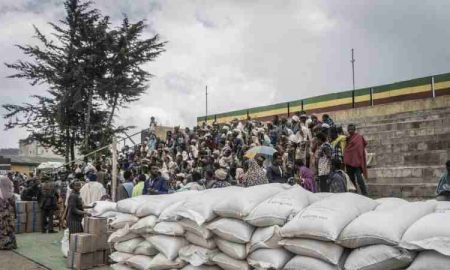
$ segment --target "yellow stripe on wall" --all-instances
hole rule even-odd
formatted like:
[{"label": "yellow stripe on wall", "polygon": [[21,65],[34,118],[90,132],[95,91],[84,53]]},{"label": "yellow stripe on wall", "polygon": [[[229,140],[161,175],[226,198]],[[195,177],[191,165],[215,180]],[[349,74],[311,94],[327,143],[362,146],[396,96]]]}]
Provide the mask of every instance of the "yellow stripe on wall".
[{"label": "yellow stripe on wall", "polygon": [[378,93],[374,93],[373,95],[373,99],[379,99],[391,97],[404,95],[411,94],[420,93],[424,92],[431,91],[431,85],[427,84],[425,85],[403,88],[389,91]]},{"label": "yellow stripe on wall", "polygon": [[441,82],[435,83],[435,90],[440,90],[450,88],[450,81],[443,81],[445,82]]}]

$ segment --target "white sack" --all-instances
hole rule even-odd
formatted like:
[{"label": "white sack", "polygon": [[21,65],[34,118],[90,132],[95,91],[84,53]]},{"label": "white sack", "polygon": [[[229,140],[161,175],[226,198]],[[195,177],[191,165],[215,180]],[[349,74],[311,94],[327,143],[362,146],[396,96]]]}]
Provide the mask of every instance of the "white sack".
[{"label": "white sack", "polygon": [[246,260],[237,260],[230,257],[222,253],[218,253],[220,254],[215,255],[212,260],[221,268],[225,270],[251,270],[250,264],[249,266]]},{"label": "white sack", "polygon": [[178,253],[180,249],[184,246],[188,245],[188,241],[183,238],[179,237],[175,237],[162,235],[155,235],[147,238],[146,239],[150,241],[154,246],[157,249],[170,260],[173,260],[178,257]]},{"label": "white sack", "polygon": [[117,215],[123,214],[122,213],[115,211],[109,211],[105,212],[98,216],[99,217],[110,219],[114,219]]},{"label": "white sack", "polygon": [[134,256],[134,254],[125,253],[116,251],[117,252],[114,252],[109,256],[111,260],[117,263],[124,263],[130,258]]},{"label": "white sack", "polygon": [[321,260],[315,258],[303,256],[295,256],[284,266],[284,270],[341,270],[338,266],[330,264]]},{"label": "white sack", "polygon": [[160,234],[174,236],[180,236],[184,234],[184,228],[179,224],[175,222],[160,222],[155,225],[153,229],[156,234]]},{"label": "white sack", "polygon": [[233,192],[229,192],[226,196],[222,197],[218,203],[213,205],[214,211],[216,214],[222,217],[227,217],[241,219],[245,218],[257,205],[265,200],[270,197],[282,191],[290,188],[290,186],[277,183],[272,184],[268,184],[258,185],[246,188],[242,188],[237,190]]},{"label": "white sack", "polygon": [[435,204],[431,202],[413,202],[411,203],[404,203],[395,208],[382,210],[376,210],[365,213],[358,217],[345,227],[339,236],[338,243],[343,246],[349,248],[356,248],[364,246],[379,244],[396,245],[401,241],[402,236],[409,227],[420,218],[434,211]]},{"label": "white sack", "polygon": [[131,239],[139,237],[137,234],[130,232],[129,226],[127,225],[120,229],[119,229],[111,234],[108,239],[108,243],[113,243],[126,241]]},{"label": "white sack", "polygon": [[200,226],[198,224],[191,220],[187,219],[183,219],[177,222],[184,228],[184,230],[195,234],[205,239],[208,239],[212,237],[213,235],[213,233],[209,230],[207,229],[205,224],[204,224]]},{"label": "white sack", "polygon": [[178,258],[171,260],[170,260],[162,254],[157,254],[153,259],[150,264],[148,269],[155,270],[176,269],[179,269],[186,265],[186,263]]},{"label": "white sack", "polygon": [[184,267],[183,266],[182,270],[220,270],[222,269],[217,266],[209,266],[205,265],[199,266],[188,265]]},{"label": "white sack", "polygon": [[112,264],[110,265],[111,269],[116,270],[132,270],[134,269],[124,264],[120,263],[115,263],[117,264]]},{"label": "white sack", "polygon": [[318,199],[314,194],[297,185],[296,185],[288,190],[280,192],[262,202],[255,207],[245,219],[246,222],[254,226],[261,227],[265,227],[275,225],[284,225],[289,220],[296,215],[303,209],[310,204],[317,201]]},{"label": "white sack", "polygon": [[126,264],[130,266],[139,270],[146,270],[150,269],[150,268],[153,258],[148,256],[140,255],[134,255],[126,261]]},{"label": "white sack", "polygon": [[200,266],[205,264],[209,264],[212,262],[212,258],[217,254],[218,254],[218,250],[216,249],[212,250],[197,246],[193,245],[189,245],[180,249],[179,254],[179,258],[189,263],[193,266]]},{"label": "white sack", "polygon": [[431,214],[430,214],[423,217],[417,221],[411,226],[408,229],[404,234],[400,246],[405,248],[415,250],[434,250],[450,257],[450,214],[447,212],[436,212]]},{"label": "white sack", "polygon": [[117,211],[122,213],[126,213],[135,215],[139,207],[144,204],[147,200],[151,200],[154,195],[143,195],[135,197],[134,197],[122,200],[120,200],[117,204]]},{"label": "white sack", "polygon": [[246,245],[232,242],[223,239],[217,238],[215,238],[215,240],[216,244],[220,251],[221,251],[225,254],[233,258],[238,260],[242,260],[246,258],[248,253],[247,250]]},{"label": "white sack", "polygon": [[371,246],[364,247],[353,250],[347,258],[345,264],[344,268],[347,270],[374,270],[378,269],[389,270],[393,270],[402,269],[406,267],[414,260],[415,254],[404,249],[385,245],[373,245]]},{"label": "white sack", "polygon": [[185,200],[180,200],[182,201],[176,202],[174,203],[163,210],[158,219],[160,221],[174,222],[177,221],[181,220],[183,218],[178,213],[183,207]]},{"label": "white sack", "polygon": [[95,207],[91,209],[91,215],[95,217],[100,216],[107,212],[117,212],[117,203],[109,201],[97,201]]},{"label": "white sack", "polygon": [[178,192],[170,194],[152,195],[147,199],[137,208],[136,212],[136,216],[141,217],[152,215],[158,216],[168,207],[175,203],[185,199],[186,197],[193,196],[199,192],[195,191],[188,191],[184,192]]},{"label": "white sack", "polygon": [[117,251],[127,253],[134,253],[134,252],[137,247],[141,242],[145,241],[144,239],[139,237],[140,238],[136,238],[121,242],[116,242],[114,245],[114,249]]},{"label": "white sack", "polygon": [[436,205],[436,207],[435,212],[446,212],[450,211],[450,201],[435,201]]},{"label": "white sack", "polygon": [[380,198],[375,200],[380,204],[374,209],[377,211],[389,210],[394,209],[404,204],[408,203],[409,202],[405,200],[400,198],[392,197],[388,197],[384,198]]},{"label": "white sack", "polygon": [[281,248],[276,249],[261,249],[257,250],[248,256],[247,260],[249,264],[253,267],[257,269],[274,269],[279,270],[283,268],[289,260],[293,257],[291,253]]},{"label": "white sack", "polygon": [[218,216],[213,212],[213,207],[223,201],[228,200],[229,196],[244,188],[235,186],[231,186],[223,188],[215,189],[210,189],[205,191],[200,194],[188,198],[180,205],[175,213],[176,215],[195,221],[199,225],[212,220]]},{"label": "white sack", "polygon": [[110,224],[111,227],[115,229],[119,229],[124,227],[124,226],[128,224],[128,226],[132,227],[132,225],[136,223],[139,219],[133,215],[129,214],[121,213],[123,214],[117,215],[115,216]]},{"label": "white sack", "polygon": [[67,258],[69,251],[69,229],[65,229],[64,232],[63,237],[61,241],[61,250],[63,254],[63,256]]},{"label": "white sack", "polygon": [[153,256],[159,253],[159,252],[150,242],[145,240],[138,244],[135,250],[134,249],[134,254],[138,255],[142,255]]},{"label": "white sack", "polygon": [[277,243],[281,240],[281,237],[279,233],[280,228],[277,225],[269,227],[261,228],[257,228],[254,232],[250,241],[248,245],[249,252],[252,252],[258,249],[275,249],[281,246]]},{"label": "white sack", "polygon": [[205,239],[201,237],[196,234],[190,232],[186,232],[185,235],[185,239],[191,243],[208,249],[212,249],[216,248],[216,244],[214,240],[215,239],[209,238],[211,239]]},{"label": "white sack", "polygon": [[338,193],[320,201],[314,203],[302,211],[281,228],[280,232],[283,237],[295,237],[308,238],[326,241],[335,241],[344,227],[357,217],[362,214],[373,209],[377,206],[377,202],[367,197],[352,193]]},{"label": "white sack", "polygon": [[332,242],[321,241],[317,240],[309,239],[283,239],[278,243],[283,247],[293,253],[298,255],[316,258],[326,262],[334,265],[338,265],[341,257],[344,251],[344,248]]},{"label": "white sack", "polygon": [[157,217],[151,215],[140,219],[132,226],[131,225],[130,231],[136,233],[141,234],[150,233],[154,232],[153,229],[156,224],[157,220]]},{"label": "white sack", "polygon": [[423,251],[418,254],[418,255],[412,263],[407,269],[408,270],[448,270],[450,265],[450,258],[449,256],[445,256],[439,253],[432,251]]},{"label": "white sack", "polygon": [[211,223],[206,227],[210,230],[215,234],[224,239],[230,241],[238,243],[245,243],[249,242],[252,236],[253,232],[255,228],[241,220],[230,218],[221,218]]}]

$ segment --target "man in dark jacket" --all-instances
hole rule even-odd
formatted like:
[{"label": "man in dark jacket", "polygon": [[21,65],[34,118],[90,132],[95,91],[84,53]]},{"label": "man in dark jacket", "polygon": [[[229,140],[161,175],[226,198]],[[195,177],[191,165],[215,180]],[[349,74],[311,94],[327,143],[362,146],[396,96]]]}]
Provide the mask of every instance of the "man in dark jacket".
[{"label": "man in dark jacket", "polygon": [[38,196],[38,202],[41,209],[42,215],[42,233],[55,233],[53,226],[53,219],[54,213],[57,208],[57,193],[55,188],[54,183],[50,182],[50,178],[47,176],[42,176],[41,181],[43,182]]},{"label": "man in dark jacket", "polygon": [[269,181],[269,183],[286,183],[287,179],[282,167],[282,159],[281,155],[277,152],[273,154],[273,160],[272,165],[267,168],[267,172],[266,175]]},{"label": "man in dark jacket", "polygon": [[158,166],[152,164],[150,172],[151,173],[150,178],[146,180],[144,184],[143,195],[150,195],[167,194],[168,192],[168,184],[166,180],[162,177],[160,175]]}]

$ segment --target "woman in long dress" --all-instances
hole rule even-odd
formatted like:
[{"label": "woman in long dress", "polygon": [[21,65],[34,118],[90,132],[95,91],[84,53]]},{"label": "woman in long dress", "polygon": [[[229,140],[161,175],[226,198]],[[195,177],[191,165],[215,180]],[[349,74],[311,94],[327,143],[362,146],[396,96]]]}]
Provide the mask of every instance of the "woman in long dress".
[{"label": "woman in long dress", "polygon": [[15,235],[15,199],[13,191],[13,183],[5,176],[1,176],[0,179],[0,250],[5,250],[16,249],[17,247]]},{"label": "woman in long dress", "polygon": [[67,226],[69,230],[69,234],[78,233],[83,233],[82,223],[82,219],[84,215],[91,215],[84,210],[83,204],[82,200],[80,196],[81,182],[76,181],[71,184],[72,193],[71,191],[68,201],[67,214]]}]

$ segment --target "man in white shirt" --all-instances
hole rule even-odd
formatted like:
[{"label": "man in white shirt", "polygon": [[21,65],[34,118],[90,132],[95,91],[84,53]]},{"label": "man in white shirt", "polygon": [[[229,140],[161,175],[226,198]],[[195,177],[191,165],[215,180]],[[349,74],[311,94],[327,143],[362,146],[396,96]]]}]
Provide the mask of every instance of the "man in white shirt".
[{"label": "man in white shirt", "polygon": [[99,201],[105,194],[106,196],[106,190],[103,186],[103,185],[98,182],[97,181],[97,175],[93,172],[89,172],[88,175],[89,182],[88,182],[84,185],[83,186],[80,191],[80,195],[84,204],[89,205],[94,202]]}]

